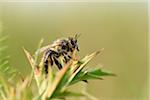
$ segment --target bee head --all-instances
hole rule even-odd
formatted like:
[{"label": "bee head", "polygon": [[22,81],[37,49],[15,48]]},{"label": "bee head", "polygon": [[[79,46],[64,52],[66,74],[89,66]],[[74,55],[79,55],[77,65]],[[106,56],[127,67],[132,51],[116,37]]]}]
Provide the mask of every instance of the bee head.
[{"label": "bee head", "polygon": [[70,37],[68,38],[72,48],[75,49],[77,49],[79,52],[78,44],[77,43],[77,39],[79,36],[77,33],[74,37]]}]

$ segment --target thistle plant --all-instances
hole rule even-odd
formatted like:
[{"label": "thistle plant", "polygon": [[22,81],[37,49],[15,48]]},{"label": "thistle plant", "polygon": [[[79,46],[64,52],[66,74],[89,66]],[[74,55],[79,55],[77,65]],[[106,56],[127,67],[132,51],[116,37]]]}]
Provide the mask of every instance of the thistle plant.
[{"label": "thistle plant", "polygon": [[[40,42],[38,47],[35,53],[31,54],[28,50],[23,47],[23,49],[32,69],[31,74],[18,81],[15,85],[13,83],[13,85],[5,79],[1,79],[0,83],[2,88],[1,89],[1,93],[0,97],[4,100],[42,100],[61,99],[66,100],[66,98],[71,96],[77,98],[83,96],[87,97],[86,96],[90,97],[89,94],[84,91],[78,92],[73,92],[68,88],[80,82],[84,82],[88,85],[89,80],[95,79],[102,80],[104,76],[114,76],[116,75],[110,72],[106,71],[105,71],[101,68],[98,67],[94,68],[87,67],[87,64],[97,55],[102,53],[103,49],[100,50],[96,52],[94,52],[82,58],[79,58],[76,51],[73,52],[72,59],[66,63],[63,63],[63,61],[60,62],[63,67],[59,70],[55,69],[57,67],[53,67],[50,65],[48,65],[48,74],[44,72],[45,68],[44,70],[43,60],[41,60],[41,56],[42,54],[40,51],[41,48],[47,49],[50,46],[42,46],[43,40],[43,38]],[[34,79],[37,86],[34,86],[35,88],[37,87],[37,93],[32,93],[32,88],[31,90],[32,82]],[[59,59],[62,60],[62,58]]]}]

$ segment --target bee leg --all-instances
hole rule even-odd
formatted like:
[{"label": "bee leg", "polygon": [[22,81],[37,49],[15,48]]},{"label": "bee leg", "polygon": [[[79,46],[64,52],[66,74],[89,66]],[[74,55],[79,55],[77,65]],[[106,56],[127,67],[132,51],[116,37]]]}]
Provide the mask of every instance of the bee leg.
[{"label": "bee leg", "polygon": [[47,59],[44,63],[44,68],[46,69],[44,69],[46,74],[48,74],[48,61]]},{"label": "bee leg", "polygon": [[65,50],[61,50],[63,51],[59,51],[59,54],[64,56],[68,54]]},{"label": "bee leg", "polygon": [[63,60],[66,64],[68,62],[68,58],[66,57],[67,53],[66,51],[62,51],[61,54],[63,56],[64,60]]},{"label": "bee leg", "polygon": [[71,59],[73,58],[69,55],[65,55],[67,56],[66,59],[67,57],[67,62],[71,60],[69,59]]},{"label": "bee leg", "polygon": [[68,57],[69,59],[73,59],[72,58],[69,54]]},{"label": "bee leg", "polygon": [[50,61],[49,61],[51,65],[52,67],[53,65],[53,58],[54,56],[58,58],[59,56],[60,55],[56,52],[52,50],[49,51],[49,56],[48,57]]},{"label": "bee leg", "polygon": [[44,59],[45,62],[51,54],[53,52],[51,50],[47,50],[44,55],[43,59]]},{"label": "bee leg", "polygon": [[51,66],[53,66],[53,64],[52,55],[49,55],[50,63]]},{"label": "bee leg", "polygon": [[62,69],[62,66],[58,60],[54,57],[53,56],[54,61],[58,68],[58,69]]},{"label": "bee leg", "polygon": [[[59,56],[61,56],[62,55],[64,59],[63,58],[63,62],[67,63],[65,62],[67,62],[67,58],[64,56],[68,53],[66,51],[62,50],[63,51],[59,51]],[[58,58],[58,57],[57,56],[57,58]]]},{"label": "bee leg", "polygon": [[66,62],[67,63],[72,57],[67,53],[69,52],[64,52],[63,55]]},{"label": "bee leg", "polygon": [[64,57],[64,61],[66,64],[69,60],[65,55]]},{"label": "bee leg", "polygon": [[70,48],[70,51],[73,52],[73,50],[74,49]]}]

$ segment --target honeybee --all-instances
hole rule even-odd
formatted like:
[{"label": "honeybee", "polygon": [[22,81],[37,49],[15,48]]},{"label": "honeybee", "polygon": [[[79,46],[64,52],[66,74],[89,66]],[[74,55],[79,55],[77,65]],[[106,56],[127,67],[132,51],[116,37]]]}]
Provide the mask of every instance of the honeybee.
[{"label": "honeybee", "polygon": [[79,34],[77,34],[73,37],[63,38],[55,40],[51,45],[45,47],[40,49],[40,52],[43,52],[42,62],[44,63],[45,72],[48,73],[48,69],[49,63],[52,67],[55,64],[58,68],[59,70],[62,69],[62,64],[60,62],[60,56],[63,60],[63,63],[66,63],[72,59],[72,56],[75,50],[79,51],[78,42],[77,44],[77,39],[79,36]]}]

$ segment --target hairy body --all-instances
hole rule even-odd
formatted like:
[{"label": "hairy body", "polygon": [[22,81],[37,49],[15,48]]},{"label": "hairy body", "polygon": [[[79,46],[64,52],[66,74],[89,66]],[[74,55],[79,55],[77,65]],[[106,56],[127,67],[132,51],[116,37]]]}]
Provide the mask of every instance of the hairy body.
[{"label": "hairy body", "polygon": [[55,41],[50,45],[44,48],[43,49],[42,47],[40,52],[44,52],[42,60],[44,62],[45,72],[48,73],[48,69],[49,63],[52,67],[55,64],[58,68],[59,69],[63,68],[62,67],[62,64],[60,62],[60,58],[62,58],[63,62],[63,63],[67,63],[71,58],[72,60],[72,55],[75,50],[79,51],[77,41],[77,36],[73,37],[65,38],[58,39]]}]

